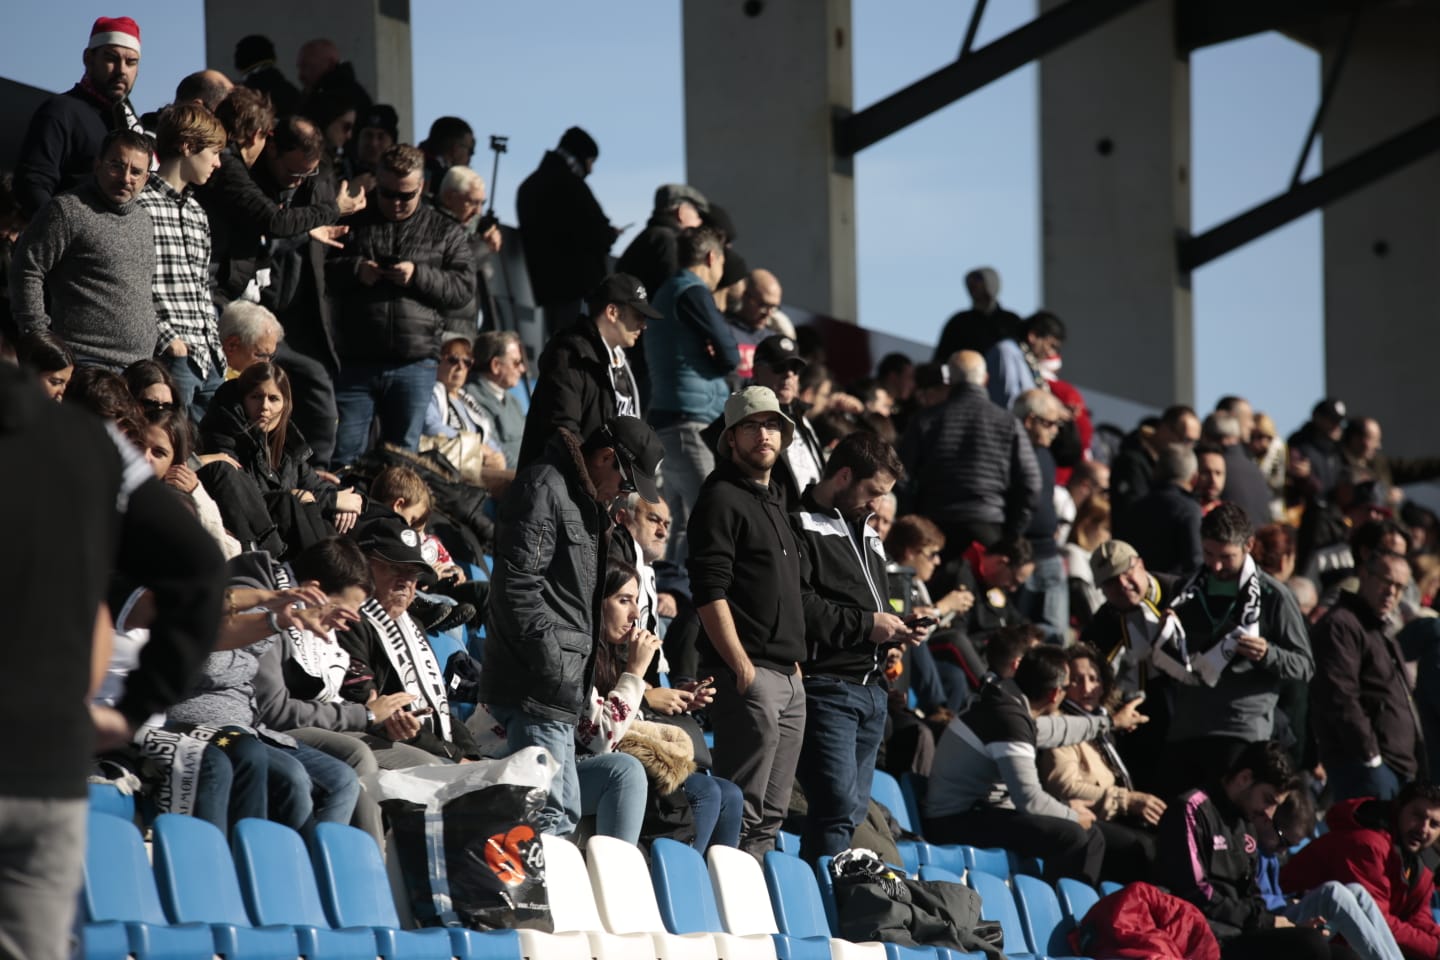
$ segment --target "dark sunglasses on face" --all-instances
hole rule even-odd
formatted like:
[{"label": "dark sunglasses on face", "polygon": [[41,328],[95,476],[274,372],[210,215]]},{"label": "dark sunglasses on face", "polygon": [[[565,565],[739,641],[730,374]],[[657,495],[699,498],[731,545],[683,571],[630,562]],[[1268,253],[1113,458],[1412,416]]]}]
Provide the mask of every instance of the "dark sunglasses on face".
[{"label": "dark sunglasses on face", "polygon": [[377,188],[377,192],[382,199],[394,201],[408,202],[414,200],[418,195],[420,191],[418,188],[410,191],[401,191],[382,186]]},{"label": "dark sunglasses on face", "polygon": [[149,410],[163,411],[176,409],[176,404],[173,402],[161,401],[147,398],[143,398],[140,402],[144,409]]},{"label": "dark sunglasses on face", "polygon": [[473,366],[475,362],[473,358],[460,355],[447,355],[442,359],[449,364],[458,364],[464,367],[469,368]]}]

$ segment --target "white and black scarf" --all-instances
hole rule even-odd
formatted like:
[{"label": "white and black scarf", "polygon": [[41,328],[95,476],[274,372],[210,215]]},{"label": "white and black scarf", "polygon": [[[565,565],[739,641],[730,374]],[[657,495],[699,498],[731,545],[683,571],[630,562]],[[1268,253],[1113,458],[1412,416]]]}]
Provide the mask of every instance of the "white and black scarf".
[{"label": "white and black scarf", "polygon": [[[1197,649],[1189,642],[1175,615],[1166,619],[1175,626],[1157,641],[1153,661],[1156,667],[1186,684],[1215,686],[1237,653],[1239,638],[1257,634],[1261,608],[1261,587],[1259,574],[1253,558],[1246,554],[1239,577],[1237,600],[1239,608],[1235,627],[1205,649]],[[1202,575],[1194,580],[1171,605],[1172,611],[1188,602],[1204,602],[1204,589],[1209,575]]]},{"label": "white and black scarf", "polygon": [[407,615],[403,614],[398,622],[388,614],[378,601],[370,597],[361,608],[361,612],[378,631],[391,665],[400,677],[405,690],[433,710],[432,716],[443,739],[447,742],[451,740],[451,722],[443,672],[428,642]]},{"label": "white and black scarf", "polygon": [[146,780],[151,789],[151,795],[159,812],[190,815],[194,812],[204,751],[212,743],[221,750],[228,746],[228,738],[257,735],[254,730],[235,724],[203,724],[185,731],[169,730],[153,725],[142,726],[137,732],[133,741],[145,761]]},{"label": "white and black scarf", "polygon": [[[328,637],[322,637],[293,625],[282,629],[281,636],[283,640],[282,658],[290,660],[304,674],[316,680],[321,689],[307,698],[323,702],[339,702],[340,690],[350,664],[349,654],[335,642],[333,633]],[[293,584],[288,570],[283,564],[275,563],[272,567],[276,590],[288,590]]]}]

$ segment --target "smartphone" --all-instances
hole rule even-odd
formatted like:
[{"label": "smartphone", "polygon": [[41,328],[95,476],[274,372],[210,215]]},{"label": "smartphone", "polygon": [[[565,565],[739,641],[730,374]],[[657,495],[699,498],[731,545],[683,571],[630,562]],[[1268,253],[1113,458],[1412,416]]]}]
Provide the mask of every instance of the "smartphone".
[{"label": "smartphone", "polygon": [[1125,704],[1135,703],[1145,700],[1146,696],[1145,690],[1138,691],[1127,696],[1124,701]]},{"label": "smartphone", "polygon": [[426,706],[421,706],[413,702],[404,707],[405,712],[409,713],[414,716],[419,717],[427,716],[434,712],[432,707]]},{"label": "smartphone", "polygon": [[376,263],[383,269],[392,269],[401,261],[398,255],[381,255],[376,257]]},{"label": "smartphone", "polygon": [[921,630],[935,626],[939,623],[935,618],[927,616],[912,615],[905,619],[906,626],[912,630]]}]

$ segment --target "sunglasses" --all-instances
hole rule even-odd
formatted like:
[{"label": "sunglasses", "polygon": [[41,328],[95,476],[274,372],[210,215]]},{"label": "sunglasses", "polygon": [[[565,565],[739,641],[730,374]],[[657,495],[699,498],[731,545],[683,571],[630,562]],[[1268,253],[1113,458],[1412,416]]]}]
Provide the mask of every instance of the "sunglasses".
[{"label": "sunglasses", "polygon": [[458,364],[464,367],[469,368],[473,366],[475,362],[473,358],[457,355],[447,355],[443,358],[443,362],[453,365]]},{"label": "sunglasses", "polygon": [[177,405],[173,402],[161,401],[147,398],[140,401],[143,408],[147,410],[163,411],[176,409]]},{"label": "sunglasses", "polygon": [[418,188],[410,191],[401,191],[382,186],[376,188],[380,197],[385,200],[408,202],[413,200],[418,196],[420,191]]}]

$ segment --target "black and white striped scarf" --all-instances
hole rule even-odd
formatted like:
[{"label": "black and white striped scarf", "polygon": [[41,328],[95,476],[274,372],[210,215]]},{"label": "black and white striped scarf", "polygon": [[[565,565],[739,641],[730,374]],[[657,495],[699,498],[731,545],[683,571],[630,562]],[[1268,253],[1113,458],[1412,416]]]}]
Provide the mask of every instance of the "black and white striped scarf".
[{"label": "black and white striped scarf", "polygon": [[[1176,617],[1167,618],[1173,629],[1168,629],[1157,642],[1153,659],[1157,668],[1189,685],[1204,684],[1213,688],[1236,655],[1239,638],[1257,634],[1261,608],[1261,586],[1259,573],[1252,557],[1247,553],[1240,572],[1237,601],[1239,605],[1236,626],[1217,641],[1202,649],[1190,642]],[[1204,586],[1209,575],[1201,574],[1170,604],[1172,612],[1187,602],[1204,602]]]},{"label": "black and white striped scarf", "polygon": [[433,711],[432,716],[443,739],[451,741],[451,721],[443,673],[427,640],[406,613],[398,621],[392,618],[373,596],[361,606],[361,612],[379,632],[390,662],[402,681],[405,691],[417,697],[419,702],[429,706]]}]

